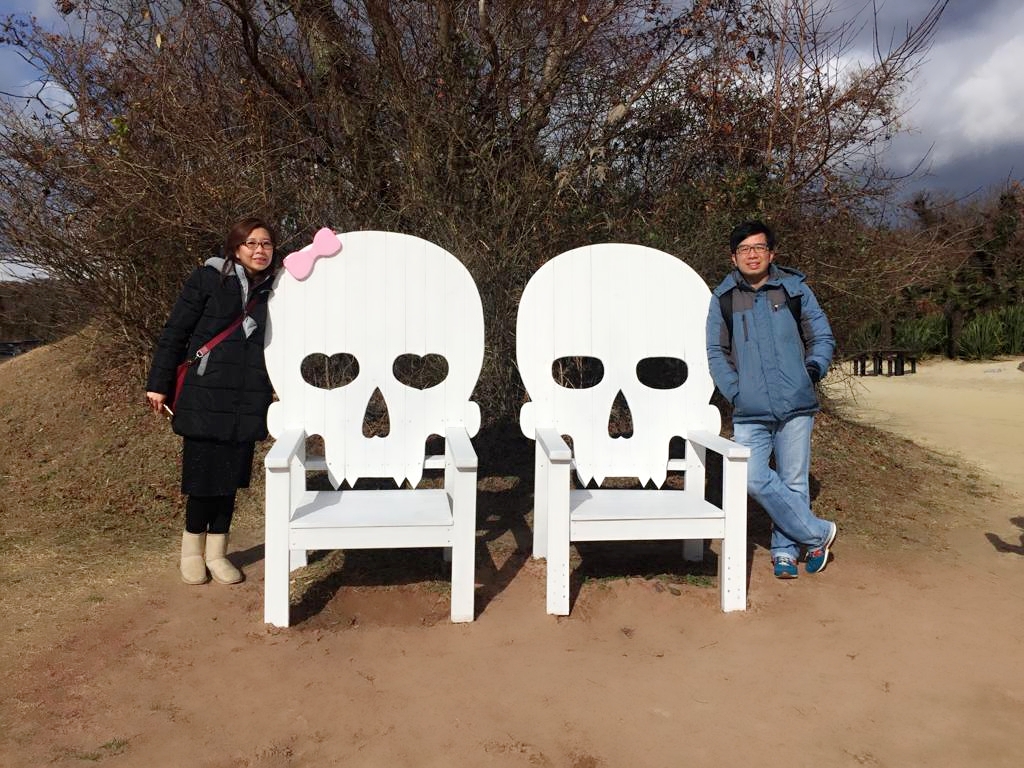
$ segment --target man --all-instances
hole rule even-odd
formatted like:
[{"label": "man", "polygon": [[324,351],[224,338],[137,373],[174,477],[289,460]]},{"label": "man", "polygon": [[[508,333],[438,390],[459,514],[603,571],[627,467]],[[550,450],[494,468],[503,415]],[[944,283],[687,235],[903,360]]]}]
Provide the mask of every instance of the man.
[{"label": "man", "polygon": [[[807,548],[805,568],[809,574],[824,571],[837,530],[836,523],[817,518],[810,509],[809,482],[810,450],[814,414],[820,409],[814,385],[826,374],[836,345],[827,319],[801,272],[775,265],[775,236],[771,228],[759,221],[748,221],[736,227],[730,235],[731,259],[734,269],[713,292],[706,328],[707,350],[711,373],[718,389],[733,405],[734,440],[751,449],[748,473],[748,492],[772,518],[771,554],[776,578],[797,578],[797,563],[801,547]],[[774,453],[775,470],[768,463]]]}]

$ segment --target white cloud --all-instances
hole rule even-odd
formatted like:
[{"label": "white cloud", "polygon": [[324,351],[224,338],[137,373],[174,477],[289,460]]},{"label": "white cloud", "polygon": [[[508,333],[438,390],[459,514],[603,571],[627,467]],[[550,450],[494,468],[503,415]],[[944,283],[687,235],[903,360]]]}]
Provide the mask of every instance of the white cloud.
[{"label": "white cloud", "polygon": [[[38,90],[40,83],[40,73],[27,64],[13,47],[3,46],[0,49],[0,91],[17,94],[33,94]],[[43,27],[51,28],[60,22],[61,16],[57,11],[52,0],[0,0],[0,19],[5,19],[11,15],[26,20],[33,16]]]},{"label": "white cloud", "polygon": [[[10,46],[0,46],[0,93],[16,109],[35,111],[46,108],[58,111],[67,111],[73,107],[74,101],[70,94],[24,60],[17,50]],[[52,0],[0,0],[0,19],[12,14],[24,19],[34,16],[42,27],[52,29],[67,28],[67,24],[56,10]]]},{"label": "white cloud", "polygon": [[[887,160],[894,171],[909,172],[927,156],[927,167],[934,176],[923,185],[968,192],[1004,182],[1010,173],[1019,176],[1024,169],[1024,33],[1024,8],[1018,0],[998,0],[970,3],[953,1],[940,21],[936,38],[905,98],[906,114],[902,122],[909,130],[894,141]],[[900,23],[889,16],[889,23]]]},{"label": "white cloud", "polygon": [[[969,73],[951,93],[950,104],[957,118],[957,129],[971,144],[986,148],[1003,142],[1024,140],[1024,77],[1020,77],[1020,69],[1024,64],[1024,30],[1017,37],[1004,41],[996,47],[984,61],[970,69]],[[1024,11],[1017,27],[1024,27]]]}]

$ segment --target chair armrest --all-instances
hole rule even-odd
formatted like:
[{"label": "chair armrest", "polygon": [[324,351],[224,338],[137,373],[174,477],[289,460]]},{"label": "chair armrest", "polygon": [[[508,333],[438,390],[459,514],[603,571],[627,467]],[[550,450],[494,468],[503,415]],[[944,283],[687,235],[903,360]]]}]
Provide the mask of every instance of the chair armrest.
[{"label": "chair armrest", "polygon": [[538,428],[536,431],[536,441],[538,446],[546,455],[550,462],[555,463],[567,463],[571,461],[572,457],[572,452],[563,438],[554,428]]},{"label": "chair armrest", "polygon": [[723,437],[706,431],[695,431],[687,433],[687,439],[728,459],[747,459],[750,455],[750,448]]},{"label": "chair armrest", "polygon": [[287,430],[275,442],[265,456],[264,465],[269,470],[287,470],[295,454],[304,448],[306,435],[304,430],[297,429],[295,430]]},{"label": "chair armrest", "polygon": [[471,470],[475,471],[478,467],[477,455],[465,427],[456,427],[446,431],[446,448],[456,469],[462,471]]}]

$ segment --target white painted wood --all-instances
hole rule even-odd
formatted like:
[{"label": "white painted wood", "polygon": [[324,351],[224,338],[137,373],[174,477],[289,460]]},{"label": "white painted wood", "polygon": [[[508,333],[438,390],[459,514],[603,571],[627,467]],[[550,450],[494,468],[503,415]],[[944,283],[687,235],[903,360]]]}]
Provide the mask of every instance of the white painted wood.
[{"label": "white painted wood", "polygon": [[[706,283],[691,268],[674,256],[638,245],[600,244],[565,252],[543,265],[524,289],[517,319],[517,363],[531,401],[521,409],[520,422],[524,434],[537,441],[535,462],[534,556],[548,558],[547,612],[566,616],[569,610],[569,549],[571,541],[681,539],[686,559],[702,559],[704,539],[723,539],[720,567],[723,610],[744,610],[746,598],[746,449],[720,436],[720,415],[710,401],[713,390],[705,349],[704,328],[711,295]],[[605,376],[590,389],[566,389],[552,378],[552,362],[563,357],[594,357],[602,362]],[[685,360],[688,379],[675,389],[652,389],[638,379],[637,362],[652,356]],[[685,472],[685,490],[625,490],[602,489],[568,492],[570,464],[582,486],[611,477],[633,477],[661,488],[669,470]],[[726,456],[722,509],[705,501],[705,462],[707,449]],[[607,432],[612,405],[619,395],[627,401],[632,416],[633,436],[613,438]],[[669,441],[677,436],[685,440],[685,459],[668,460]],[[560,436],[572,437],[572,452]],[[741,475],[743,492],[735,493]]]},{"label": "white painted wood", "polygon": [[[477,458],[470,439],[480,426],[479,407],[470,400],[483,360],[483,315],[479,295],[467,270],[453,255],[419,237],[387,232],[337,233],[341,251],[317,260],[311,274],[302,281],[282,270],[269,303],[266,355],[267,368],[279,399],[268,412],[268,427],[277,441],[267,454],[267,571],[265,621],[280,626],[288,626],[288,569],[304,566],[308,549],[435,547],[450,551],[452,567],[452,621],[472,621],[474,613],[474,567]],[[346,385],[320,389],[303,381],[300,371],[302,360],[313,353],[330,356],[345,353],[356,357],[359,375]],[[407,386],[394,376],[393,362],[403,354],[444,356],[449,372],[444,381],[423,391]],[[391,478],[400,486],[407,480],[411,489],[306,491],[306,472],[326,469],[335,487],[364,478]],[[365,437],[362,430],[367,407],[376,392],[383,396],[391,426],[388,436]],[[444,469],[444,489],[417,489],[425,469]],[[432,434],[445,437],[444,456],[425,456],[425,443]],[[305,456],[306,436],[323,436],[324,456]]]},{"label": "white painted wood", "polygon": [[477,458],[468,434],[465,430],[454,429],[449,431],[446,437],[446,450],[444,467],[451,465],[460,470],[476,470],[478,466]]},{"label": "white painted wood", "polygon": [[[289,558],[288,547],[290,496],[289,468],[287,464],[281,467],[266,462],[265,496],[265,584],[264,621],[279,626],[287,626],[289,613]],[[271,455],[268,451],[265,462],[271,461]]]},{"label": "white painted wood", "polygon": [[[721,587],[721,606],[723,611],[743,611],[746,607],[746,592],[747,532],[746,521],[748,455],[726,457],[723,462],[723,507],[726,511],[726,532],[722,542],[722,550],[719,560],[719,576]],[[741,508],[745,514],[737,513]]]},{"label": "white painted wood", "polygon": [[[533,531],[533,558],[543,558],[547,557],[548,516],[552,503],[557,504],[562,503],[557,499],[553,500],[554,496],[560,493],[561,482],[552,480],[555,478],[564,478],[567,485],[572,454],[568,446],[558,433],[550,429],[538,429],[536,438],[535,461],[535,493]],[[540,493],[539,489],[549,489]]]},{"label": "white painted wood", "polygon": [[550,458],[551,461],[558,463],[564,463],[572,460],[572,452],[563,438],[554,430],[547,428],[538,428],[536,438],[544,451]]},{"label": "white painted wood", "polygon": [[750,453],[749,448],[719,435],[699,430],[688,432],[687,438],[690,442],[709,449],[727,458],[749,459]]},{"label": "white painted wood", "polygon": [[555,462],[549,458],[549,465],[547,477],[548,484],[547,488],[535,488],[535,497],[541,494],[547,495],[546,547],[547,569],[546,590],[547,612],[558,615],[569,615],[570,557],[569,545],[571,536],[569,474],[569,464],[565,462]]},{"label": "white painted wood", "polygon": [[405,490],[350,490],[335,492],[305,491],[294,505],[290,523],[291,530],[307,528],[350,528],[382,526],[386,527],[445,526],[451,526],[452,515],[444,489],[424,489],[413,494]]},{"label": "white painted wood", "polygon": [[621,521],[642,520],[651,521],[649,540],[657,540],[680,537],[659,535],[658,526],[662,520],[668,525],[676,521],[692,519],[708,519],[717,521],[720,529],[724,530],[722,510],[701,498],[681,490],[588,489],[571,491],[570,496],[570,506],[573,521]]},{"label": "white painted wood", "polygon": [[[325,456],[319,455],[314,455],[310,454],[306,456],[305,465],[307,471],[327,471],[328,468]],[[445,465],[445,459],[444,455],[429,455],[425,457],[423,466],[424,470],[437,470],[444,469]]]},{"label": "white painted wood", "polygon": [[551,482],[550,474],[551,470],[549,457],[538,439],[535,446],[535,485],[533,519],[533,537],[532,558],[537,559],[543,559],[547,557],[547,522],[549,515],[548,492]]},{"label": "white painted wood", "polygon": [[451,622],[472,622],[474,615],[476,511],[477,458],[466,430],[462,428],[453,428],[446,436],[445,493],[453,511],[457,502],[461,505],[459,515],[453,515],[447,552],[451,563]]},{"label": "white painted wood", "polygon": [[382,525],[373,527],[347,528],[332,527],[304,529],[292,528],[290,536],[290,547],[297,549],[315,549],[330,550],[434,547],[443,548],[451,543],[451,527],[407,526],[394,527]]},{"label": "white painted wood", "polygon": [[[290,460],[289,465],[290,500],[299,500],[306,489],[306,469],[303,469],[306,461],[306,434],[301,432],[302,440]],[[289,571],[294,571],[307,565],[307,551],[303,549],[296,549],[292,548],[289,552]]]}]

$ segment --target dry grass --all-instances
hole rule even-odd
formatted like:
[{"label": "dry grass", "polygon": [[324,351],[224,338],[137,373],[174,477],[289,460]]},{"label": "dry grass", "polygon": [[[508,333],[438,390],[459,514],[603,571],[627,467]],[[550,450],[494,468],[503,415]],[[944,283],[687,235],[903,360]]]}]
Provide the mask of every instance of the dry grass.
[{"label": "dry grass", "polygon": [[166,423],[144,410],[140,388],[114,371],[90,369],[84,362],[93,358],[95,338],[88,332],[33,351],[0,364],[0,444],[5,445],[0,491],[0,579],[5,586],[5,628],[0,637],[0,652],[8,654],[14,641],[22,653],[32,647],[23,640],[28,635],[45,643],[65,612],[99,604],[117,593],[138,590],[149,567],[165,567],[170,533],[178,528],[179,500],[175,478],[179,444]]},{"label": "dry grass", "polygon": [[[6,659],[42,647],[59,637],[63,616],[102,609],[103,602],[144,588],[151,569],[173,568],[182,510],[179,482],[180,441],[165,420],[145,409],[139,373],[88,364],[98,356],[93,336],[85,332],[0,364],[0,444],[4,445],[0,492],[0,582],[5,587],[0,652]],[[839,520],[845,538],[878,548],[944,548],[944,531],[963,522],[979,496],[991,493],[981,478],[949,460],[881,432],[823,415],[816,430],[812,488],[818,509]],[[484,597],[491,590],[486,581],[503,578],[500,564],[529,550],[531,444],[514,430],[497,431],[476,438],[481,464],[479,579]],[[423,557],[410,556],[408,563],[387,558],[376,565],[389,570],[387,577],[348,567],[345,582],[397,582],[434,590],[444,578],[426,569]],[[236,528],[253,531],[262,526],[262,473],[255,471],[253,489],[240,495]],[[587,578],[600,578],[603,573],[657,574],[659,567],[642,548],[633,554],[643,562],[603,568],[600,554],[587,562]],[[341,560],[326,556],[315,569],[324,576],[309,589],[330,588]],[[756,510],[750,518],[751,537],[759,544],[767,543],[767,517]],[[406,578],[395,578],[394,569],[407,568]],[[295,599],[306,600],[301,583]]]},{"label": "dry grass", "polygon": [[978,508],[978,498],[994,498],[996,488],[977,469],[890,434],[824,413],[818,420],[812,469],[812,489],[820,479],[820,487],[815,506],[824,510],[834,509],[845,538],[854,534],[876,548],[890,549],[911,546],[936,550],[946,548],[945,532],[970,521],[980,521],[982,517],[970,511]]}]

